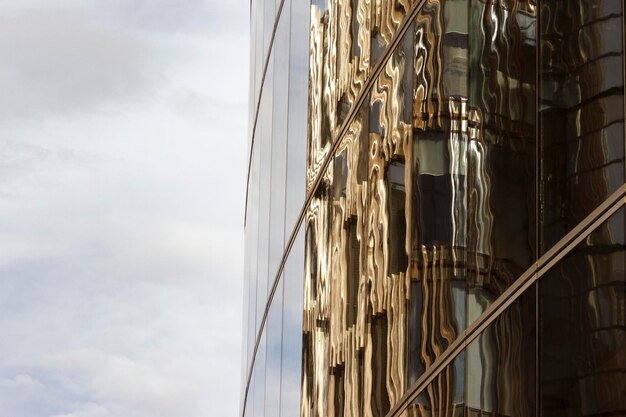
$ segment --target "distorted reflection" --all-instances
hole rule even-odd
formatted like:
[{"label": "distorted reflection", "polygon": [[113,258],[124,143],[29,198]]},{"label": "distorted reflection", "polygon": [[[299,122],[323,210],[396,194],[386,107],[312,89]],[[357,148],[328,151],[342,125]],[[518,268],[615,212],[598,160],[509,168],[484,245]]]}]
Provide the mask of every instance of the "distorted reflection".
[{"label": "distorted reflection", "polygon": [[476,119],[468,121],[477,127],[472,134],[478,140],[471,140],[468,151],[468,188],[470,195],[468,199],[468,318],[471,323],[536,259],[536,164],[535,103],[536,9],[534,0],[521,0],[505,2],[470,0],[469,38],[470,58],[469,62],[470,80],[469,106],[475,110]]},{"label": "distorted reflection", "polygon": [[542,38],[540,64],[541,74],[541,110],[543,169],[542,183],[543,217],[542,221],[543,251],[547,250],[574,226],[624,183],[624,140],[623,15],[623,0],[602,0],[569,2],[548,0],[541,3],[542,26],[541,33]]},{"label": "distorted reflection", "polygon": [[464,394],[464,382],[465,354],[461,353],[455,360],[436,376],[432,382],[423,390],[413,403],[408,406],[403,412],[402,417],[462,417],[466,415],[472,416],[472,414],[466,413]]},{"label": "distorted reflection", "polygon": [[554,267],[540,283],[541,325],[540,359],[541,393],[541,415],[551,417],[576,415],[593,416],[626,415],[626,290],[626,241],[624,236],[626,213],[623,207],[590,235],[573,252]]},{"label": "distorted reflection", "polygon": [[465,386],[468,416],[503,416],[530,417],[536,415],[535,402],[536,373],[535,369],[536,345],[536,317],[535,287],[531,287],[523,296],[511,305],[467,347],[466,353],[467,379]]},{"label": "distorted reflection", "polygon": [[[579,221],[623,181],[623,143],[611,142],[611,135],[623,135],[622,78],[603,73],[596,60],[608,59],[621,77],[621,40],[606,41],[593,26],[622,31],[613,19],[623,17],[614,4],[593,12],[580,2],[547,1],[542,4],[541,74],[537,74],[537,2],[533,0],[425,0],[414,10],[412,0],[327,0],[322,7],[311,5],[307,182],[312,198],[306,213],[306,244],[304,294],[302,416],[385,416],[414,382],[431,371],[436,359],[528,269],[563,230]],[[537,368],[537,291],[533,288],[510,306],[404,410],[402,416],[531,416],[537,413]],[[547,125],[538,143],[536,118],[539,111]],[[624,352],[616,332],[609,352]],[[613,292],[609,306],[623,305],[624,296]],[[391,51],[389,46],[400,28],[407,29]],[[548,153],[545,171],[539,169],[540,152]],[[562,51],[576,42],[584,43],[575,53]],[[553,390],[562,396],[573,396],[560,385]],[[580,194],[554,192],[554,187],[565,187]],[[577,23],[561,23],[569,15],[578,17]],[[599,13],[609,17],[583,23]],[[595,318],[600,316],[601,303],[595,302]],[[546,207],[540,206],[538,196],[546,197]],[[583,74],[591,85],[583,87]],[[542,79],[540,94],[535,83]],[[588,3],[609,4],[600,0]]]}]

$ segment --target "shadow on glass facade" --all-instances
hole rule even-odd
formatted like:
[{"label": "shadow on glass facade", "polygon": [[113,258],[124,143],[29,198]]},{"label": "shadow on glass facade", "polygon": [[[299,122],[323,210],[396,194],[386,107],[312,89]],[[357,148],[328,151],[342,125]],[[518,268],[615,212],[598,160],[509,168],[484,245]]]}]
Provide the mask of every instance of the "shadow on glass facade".
[{"label": "shadow on glass facade", "polygon": [[241,416],[300,416],[304,417],[463,416],[626,416],[626,322],[624,68],[624,21],[622,0],[369,0],[251,1],[251,62],[250,157],[246,214],[245,309]]}]

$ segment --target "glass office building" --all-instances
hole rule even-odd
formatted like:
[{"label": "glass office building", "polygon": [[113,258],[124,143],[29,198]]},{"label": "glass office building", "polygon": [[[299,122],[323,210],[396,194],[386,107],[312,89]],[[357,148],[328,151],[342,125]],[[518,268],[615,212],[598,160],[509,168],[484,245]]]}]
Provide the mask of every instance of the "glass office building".
[{"label": "glass office building", "polygon": [[244,336],[241,405],[241,416],[363,417],[464,416],[515,417],[626,416],[626,195],[623,0],[251,0],[250,152],[245,226],[246,242]]}]

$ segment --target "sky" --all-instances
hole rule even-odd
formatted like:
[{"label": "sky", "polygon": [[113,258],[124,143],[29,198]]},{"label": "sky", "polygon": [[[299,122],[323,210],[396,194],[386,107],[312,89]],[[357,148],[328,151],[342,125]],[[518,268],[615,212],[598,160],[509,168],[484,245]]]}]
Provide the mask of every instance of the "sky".
[{"label": "sky", "polygon": [[0,0],[0,253],[0,415],[15,417],[155,417],[236,416],[239,408],[242,307],[243,222],[245,190],[248,96],[248,0]]}]

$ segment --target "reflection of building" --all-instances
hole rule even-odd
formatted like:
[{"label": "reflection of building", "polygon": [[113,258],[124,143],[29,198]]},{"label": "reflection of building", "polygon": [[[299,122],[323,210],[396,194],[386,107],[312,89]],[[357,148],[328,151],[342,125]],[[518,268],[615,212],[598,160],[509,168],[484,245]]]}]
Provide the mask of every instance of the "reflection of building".
[{"label": "reflection of building", "polygon": [[252,139],[246,215],[246,307],[242,415],[249,416],[567,416],[626,416],[626,305],[624,71],[622,0],[318,0],[304,6],[298,1],[252,1]]}]

